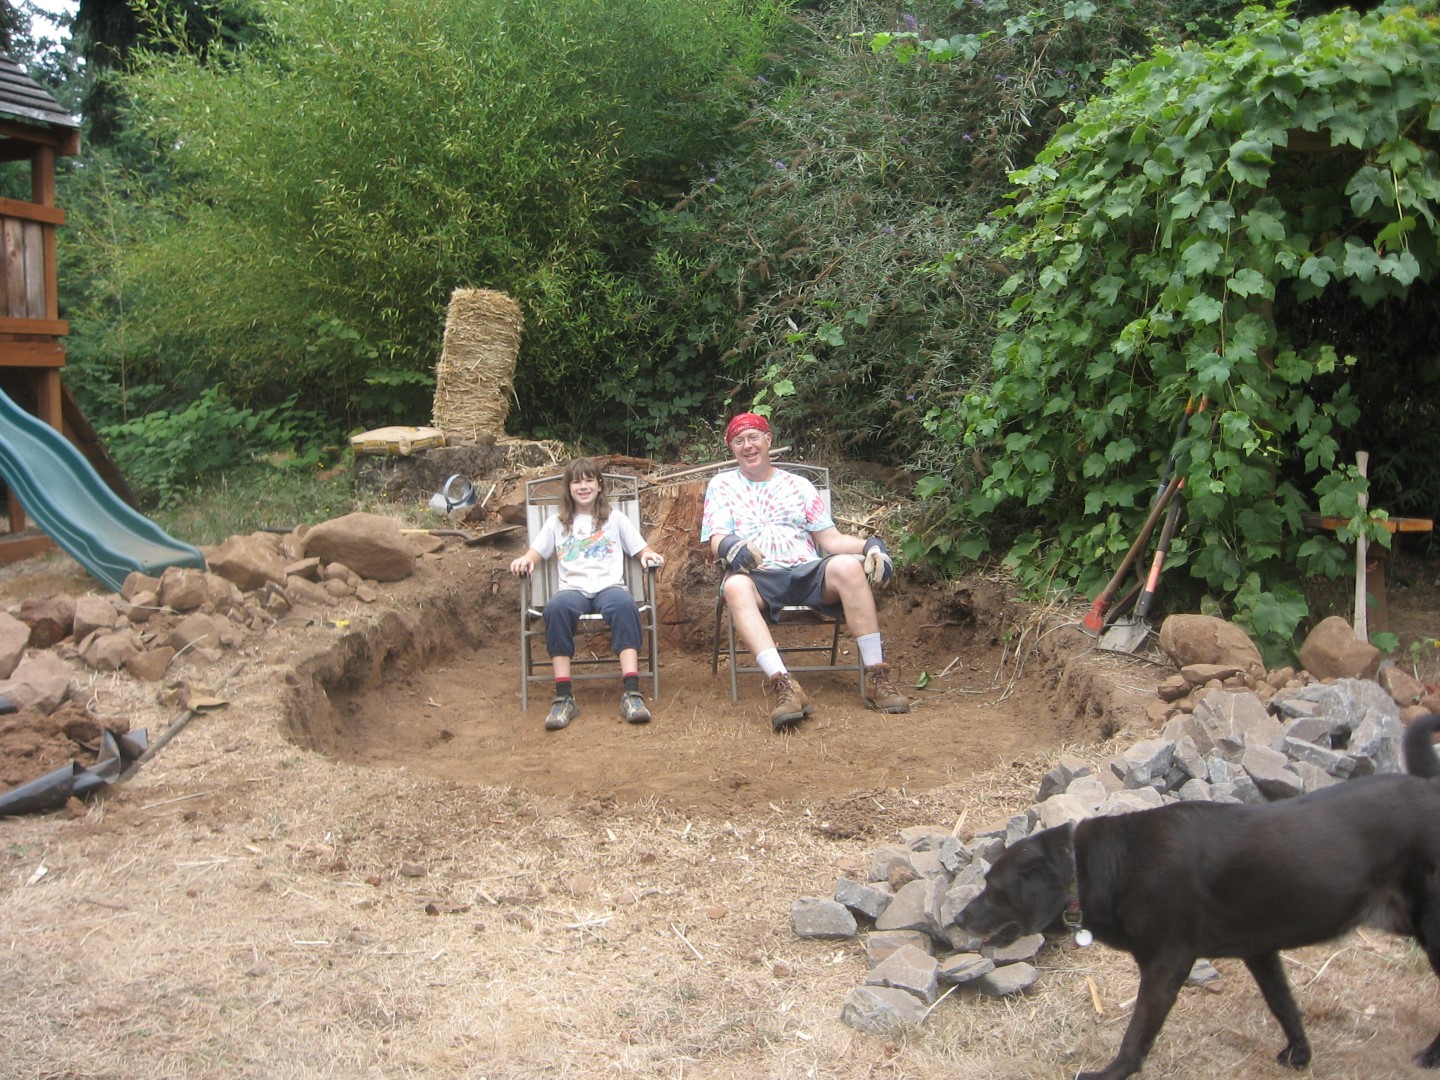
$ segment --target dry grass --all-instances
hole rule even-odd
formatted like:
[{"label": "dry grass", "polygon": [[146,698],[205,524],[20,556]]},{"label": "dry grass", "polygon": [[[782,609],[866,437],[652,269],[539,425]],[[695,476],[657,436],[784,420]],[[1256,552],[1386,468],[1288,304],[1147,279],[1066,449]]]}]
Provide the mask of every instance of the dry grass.
[{"label": "dry grass", "polygon": [[[239,675],[236,708],[204,717],[127,789],[77,816],[7,821],[0,902],[6,994],[3,1010],[8,1076],[160,1076],[809,1077],[1010,1078],[1061,1075],[1106,1061],[1122,1032],[1135,982],[1127,957],[1057,944],[1042,954],[1040,987],[1025,996],[995,1002],[960,990],[938,1006],[923,1029],[883,1040],[839,1024],[839,1004],[865,971],[858,945],[802,942],[788,931],[788,903],[800,894],[828,893],[837,874],[859,872],[873,851],[872,841],[819,839],[811,807],[773,807],[717,821],[681,817],[653,804],[627,807],[536,799],[518,791],[453,785],[346,767],[297,750],[279,737],[280,717],[248,701],[259,687]],[[1342,944],[1298,953],[1291,970],[1317,1045],[1316,1077],[1398,1076],[1434,1021],[1434,981],[1406,943],[1363,933]],[[1277,1077],[1278,1033],[1239,966],[1223,962],[1223,993],[1187,990],[1144,1075]],[[995,820],[1025,804],[1043,760],[930,793],[881,792],[866,797],[920,825]],[[1095,1014],[1089,980],[1105,1012]]]},{"label": "dry grass", "polygon": [[[1134,965],[1122,954],[1055,943],[1040,954],[1041,981],[1029,994],[996,1002],[961,988],[938,1005],[922,1028],[880,1039],[839,1023],[840,1004],[866,973],[859,944],[803,942],[789,930],[789,904],[800,895],[829,895],[837,876],[863,874],[876,846],[907,825],[983,827],[1029,805],[1042,772],[1064,751],[1100,760],[1121,744],[1062,747],[926,792],[893,787],[822,802],[738,803],[726,814],[682,814],[651,800],[626,806],[609,799],[547,798],[499,786],[468,785],[338,763],[288,742],[277,693],[303,639],[301,631],[249,645],[245,665],[223,689],[232,705],[200,716],[131,782],[75,814],[0,821],[0,1073],[25,1078],[235,1077],[706,1078],[973,1080],[1068,1076],[1108,1061],[1119,1041],[1135,991]],[[1290,969],[1317,1054],[1311,1077],[1338,1080],[1414,1075],[1409,1055],[1434,1036],[1437,982],[1409,943],[1369,932],[1290,956]],[[1186,989],[1143,1074],[1149,1080],[1214,1076],[1260,1080],[1292,1075],[1272,1062],[1281,1036],[1240,964],[1221,960],[1221,992]],[[88,686],[94,711],[162,729],[175,714],[132,680],[97,675]],[[1050,613],[1015,641],[1027,664],[1040,664]],[[737,742],[757,737],[752,726],[722,714],[706,722]],[[833,819],[879,823],[882,835],[824,827]],[[228,657],[200,679],[216,679],[235,662]]]}]

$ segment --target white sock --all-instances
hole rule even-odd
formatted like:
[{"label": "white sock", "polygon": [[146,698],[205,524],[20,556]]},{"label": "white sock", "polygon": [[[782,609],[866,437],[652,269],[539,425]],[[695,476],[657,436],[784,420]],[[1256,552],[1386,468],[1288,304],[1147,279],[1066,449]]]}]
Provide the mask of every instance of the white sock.
[{"label": "white sock", "polygon": [[855,639],[863,664],[867,668],[883,662],[883,651],[881,635],[877,632],[860,636]]},{"label": "white sock", "polygon": [[785,666],[777,648],[769,648],[756,655],[756,662],[768,679],[786,670]]}]

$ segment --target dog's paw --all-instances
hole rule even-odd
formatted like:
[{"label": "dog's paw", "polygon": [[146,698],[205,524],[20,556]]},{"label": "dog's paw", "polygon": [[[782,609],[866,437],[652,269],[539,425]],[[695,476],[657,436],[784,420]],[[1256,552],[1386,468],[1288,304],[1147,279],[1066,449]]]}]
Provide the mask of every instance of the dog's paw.
[{"label": "dog's paw", "polygon": [[1440,1037],[1436,1038],[1435,1042],[1414,1057],[1414,1062],[1419,1068],[1432,1069],[1440,1068]]},{"label": "dog's paw", "polygon": [[1277,1062],[1283,1066],[1298,1070],[1304,1069],[1310,1064],[1312,1057],[1312,1051],[1308,1041],[1302,1040],[1287,1045],[1276,1057]]}]

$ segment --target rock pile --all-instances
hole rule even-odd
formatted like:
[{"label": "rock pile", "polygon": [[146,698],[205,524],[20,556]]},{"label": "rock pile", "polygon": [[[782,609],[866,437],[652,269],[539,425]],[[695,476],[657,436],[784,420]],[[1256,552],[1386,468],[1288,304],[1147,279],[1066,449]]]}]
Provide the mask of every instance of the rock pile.
[{"label": "rock pile", "polygon": [[982,889],[986,870],[1002,850],[1032,832],[1092,816],[1123,813],[1185,800],[1261,803],[1295,796],[1355,777],[1400,769],[1400,743],[1405,721],[1440,704],[1423,686],[1396,670],[1387,678],[1380,669],[1378,651],[1327,631],[1333,644],[1300,652],[1320,668],[1367,671],[1378,678],[1330,677],[1323,681],[1310,671],[1267,672],[1254,645],[1234,625],[1195,615],[1168,618],[1161,631],[1161,645],[1181,671],[1160,685],[1160,707],[1151,711],[1162,730],[1097,766],[1079,757],[1065,757],[1042,778],[1033,806],[963,840],[943,829],[913,828],[875,852],[866,880],[839,879],[832,898],[802,897],[791,905],[792,924],[798,936],[823,939],[860,938],[871,968],[862,985],[851,991],[841,1008],[842,1021],[874,1034],[921,1022],[946,987],[967,984],[984,994],[1004,995],[1028,988],[1037,979],[1032,960],[1045,941],[1038,933],[999,950],[985,946],[956,925],[956,917]]},{"label": "rock pile", "polygon": [[444,545],[437,536],[405,534],[394,520],[380,515],[357,513],[283,534],[261,532],[233,537],[206,552],[207,570],[170,567],[158,577],[131,572],[118,594],[27,598],[17,609],[0,613],[0,712],[31,708],[52,713],[64,699],[68,676],[65,661],[77,660],[96,671],[123,671],[149,683],[162,680],[178,658],[206,664],[298,608],[322,609],[347,600],[369,603],[378,598],[378,583],[405,579],[414,572],[417,556]]}]

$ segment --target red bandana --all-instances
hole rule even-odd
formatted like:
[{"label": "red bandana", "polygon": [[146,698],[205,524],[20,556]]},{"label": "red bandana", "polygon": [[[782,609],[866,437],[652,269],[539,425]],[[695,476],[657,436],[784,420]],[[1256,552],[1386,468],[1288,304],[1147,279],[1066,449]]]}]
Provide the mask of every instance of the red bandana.
[{"label": "red bandana", "polygon": [[748,412],[736,415],[727,426],[725,434],[725,440],[728,445],[739,433],[748,430],[754,430],[766,433],[770,433],[770,426],[764,417],[754,413]]}]

